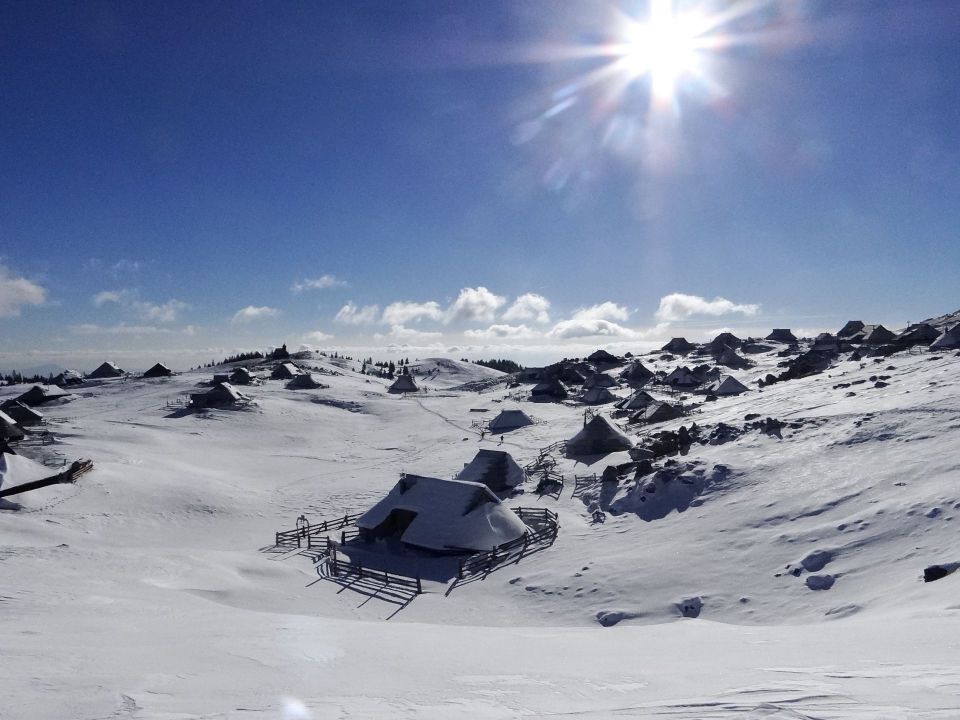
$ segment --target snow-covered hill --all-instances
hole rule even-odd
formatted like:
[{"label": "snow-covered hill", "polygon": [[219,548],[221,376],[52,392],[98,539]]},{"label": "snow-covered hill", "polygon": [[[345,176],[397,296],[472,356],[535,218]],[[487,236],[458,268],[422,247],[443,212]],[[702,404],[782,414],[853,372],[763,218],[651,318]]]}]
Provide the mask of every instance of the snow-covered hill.
[{"label": "snow-covered hill", "polygon": [[[186,413],[175,404],[211,376],[207,370],[156,380],[113,380],[78,388],[71,400],[43,409],[58,443],[23,448],[34,459],[90,457],[96,468],[76,485],[53,486],[15,498],[22,507],[0,510],[0,687],[3,718],[345,717],[510,717],[555,715],[696,718],[944,718],[960,716],[959,573],[925,585],[924,566],[960,561],[960,360],[955,353],[904,352],[879,360],[842,360],[822,374],[759,388],[754,381],[777,369],[779,347],[750,357],[755,367],[734,372],[752,391],[710,403],[691,395],[692,416],[653,427],[628,429],[632,437],[695,422],[708,433],[721,422],[734,429],[721,444],[697,444],[635,481],[628,471],[616,489],[596,485],[573,497],[573,477],[631,461],[625,452],[585,462],[558,460],[567,483],[558,501],[528,491],[508,504],[549,507],[560,515],[561,532],[554,546],[466,585],[427,583],[425,593],[399,605],[386,593],[364,594],[320,578],[307,554],[272,550],[273,531],[291,527],[301,512],[316,520],[365,509],[391,489],[401,471],[450,478],[481,448],[506,449],[523,465],[547,445],[572,436],[583,426],[585,406],[521,401],[502,373],[464,362],[432,358],[409,365],[424,392],[404,397],[386,393],[390,381],[358,374],[356,363],[317,357],[306,362],[328,389],[291,391],[279,380],[240,389],[253,400],[245,409]],[[472,422],[511,408],[522,408],[540,422],[500,437],[481,437]],[[782,421],[781,437],[750,427],[753,414]],[[683,359],[661,360],[659,353],[641,358],[654,371],[670,371]],[[0,402],[24,390],[0,387]]]}]

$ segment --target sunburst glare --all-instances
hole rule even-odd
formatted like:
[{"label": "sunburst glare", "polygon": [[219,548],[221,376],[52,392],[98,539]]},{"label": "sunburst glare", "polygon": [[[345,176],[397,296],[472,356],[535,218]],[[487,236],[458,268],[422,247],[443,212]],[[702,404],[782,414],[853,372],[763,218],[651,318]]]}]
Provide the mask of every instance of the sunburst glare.
[{"label": "sunburst glare", "polygon": [[649,76],[654,101],[669,102],[676,91],[677,83],[684,75],[700,73],[698,50],[703,49],[699,37],[707,26],[699,15],[693,13],[685,15],[676,14],[670,0],[656,0],[652,3],[649,19],[644,22],[624,20],[626,40],[619,48],[622,57],[618,64],[629,76],[638,77]]}]

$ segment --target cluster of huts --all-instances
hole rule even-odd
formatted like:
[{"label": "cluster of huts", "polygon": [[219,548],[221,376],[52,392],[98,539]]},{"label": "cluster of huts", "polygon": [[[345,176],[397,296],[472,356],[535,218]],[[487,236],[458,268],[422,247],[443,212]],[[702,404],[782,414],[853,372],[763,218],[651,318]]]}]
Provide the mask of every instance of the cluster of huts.
[{"label": "cluster of huts", "polygon": [[[518,516],[503,505],[502,499],[516,492],[527,479],[527,474],[508,452],[481,448],[472,460],[451,480],[405,474],[386,496],[375,504],[356,521],[361,541],[368,542],[383,540],[437,553],[453,553],[486,551],[523,536],[529,529]],[[596,415],[565,443],[565,451],[568,457],[579,458],[628,451],[634,447],[634,442],[605,417]],[[504,410],[488,424],[494,432],[504,432],[533,424],[532,420],[520,410]]]}]

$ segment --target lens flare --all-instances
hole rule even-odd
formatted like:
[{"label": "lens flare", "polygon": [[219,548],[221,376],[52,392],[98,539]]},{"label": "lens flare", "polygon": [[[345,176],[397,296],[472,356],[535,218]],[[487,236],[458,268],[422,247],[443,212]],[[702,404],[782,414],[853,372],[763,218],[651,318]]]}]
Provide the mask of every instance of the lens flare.
[{"label": "lens flare", "polygon": [[649,76],[655,101],[663,102],[671,100],[676,91],[677,83],[684,75],[699,73],[698,40],[704,23],[695,15],[682,16],[675,14],[669,0],[652,3],[649,21],[643,22],[628,21],[625,31],[626,40],[621,47],[623,70],[634,78]]}]

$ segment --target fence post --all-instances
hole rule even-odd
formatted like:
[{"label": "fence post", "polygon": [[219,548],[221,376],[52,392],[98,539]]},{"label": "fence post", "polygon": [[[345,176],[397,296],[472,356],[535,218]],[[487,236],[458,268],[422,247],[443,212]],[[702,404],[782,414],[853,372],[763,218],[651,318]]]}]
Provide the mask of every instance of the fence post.
[{"label": "fence post", "polygon": [[421,594],[422,592],[422,588],[421,579],[419,575],[416,577],[417,593],[417,594]]}]

